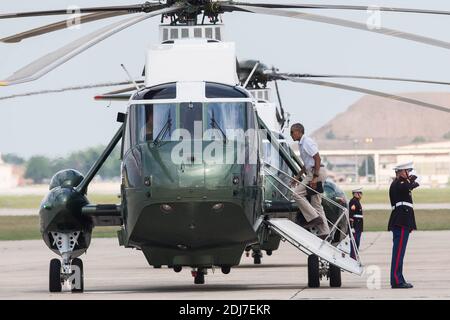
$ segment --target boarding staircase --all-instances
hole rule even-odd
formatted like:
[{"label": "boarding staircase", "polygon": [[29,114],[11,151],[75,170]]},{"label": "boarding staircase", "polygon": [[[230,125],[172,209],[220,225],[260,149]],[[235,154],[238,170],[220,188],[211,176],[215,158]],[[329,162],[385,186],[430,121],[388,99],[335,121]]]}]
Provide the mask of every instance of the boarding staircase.
[{"label": "boarding staircase", "polygon": [[[356,248],[355,242],[352,232],[345,232],[339,229],[338,225],[341,219],[345,219],[348,230],[351,230],[348,214],[348,209],[321,194],[322,199],[330,202],[341,209],[341,216],[333,223],[328,221],[331,225],[331,232],[327,239],[323,239],[319,238],[313,233],[287,218],[273,218],[268,215],[262,216],[255,226],[255,230],[263,227],[271,230],[276,233],[283,239],[288,242],[301,251],[308,255],[315,255],[328,263],[338,267],[343,270],[358,275],[362,275],[364,270],[363,266],[360,259],[358,250],[355,248],[355,259],[350,256],[350,245]],[[264,173],[271,178],[277,183],[293,193],[295,191],[275,174],[274,170],[281,172],[297,183],[303,183],[293,178],[277,168],[265,163]],[[338,243],[331,243],[331,239],[336,231],[344,234],[344,239]],[[271,182],[273,186],[279,190],[276,186],[274,182]],[[304,185],[308,188],[310,186]]]}]

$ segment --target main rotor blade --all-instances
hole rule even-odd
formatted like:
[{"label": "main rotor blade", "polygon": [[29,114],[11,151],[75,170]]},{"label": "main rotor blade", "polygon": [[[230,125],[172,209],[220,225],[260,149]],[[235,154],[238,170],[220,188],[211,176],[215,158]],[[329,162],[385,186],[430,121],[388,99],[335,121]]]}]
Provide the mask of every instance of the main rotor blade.
[{"label": "main rotor blade", "polygon": [[42,57],[19,70],[9,77],[4,81],[0,81],[0,86],[12,85],[36,80],[74,57],[84,51],[113,35],[127,28],[152,17],[162,14],[178,11],[183,6],[176,3],[176,5],[147,14],[142,14],[137,17],[130,17],[107,26],[72,42],[65,46]]},{"label": "main rotor blade", "polygon": [[303,20],[318,22],[366,31],[403,39],[425,44],[446,49],[450,49],[450,43],[444,41],[418,35],[397,30],[385,28],[377,28],[369,29],[367,25],[365,24],[347,20],[325,16],[292,11],[274,9],[266,8],[262,8],[251,6],[232,5],[222,4],[222,7],[231,11],[235,10],[253,13],[285,17]]},{"label": "main rotor blade", "polygon": [[[70,27],[73,20],[69,19],[32,29],[10,36],[0,39],[0,42],[9,43],[16,43],[28,38],[29,38],[56,31]],[[77,22],[77,23],[81,24],[100,20],[122,15],[130,13],[126,11],[113,11],[111,12],[98,12],[81,16]]]},{"label": "main rotor blade", "polygon": [[[113,87],[117,86],[128,85],[132,83],[129,81],[124,81],[120,82],[109,82],[85,85],[64,87],[65,88],[52,89],[42,90],[22,93],[6,96],[0,97],[0,100],[8,100],[16,98],[32,96],[41,95],[45,94],[58,93],[70,91],[75,91],[88,89],[108,87]],[[106,93],[107,95],[122,93],[136,90],[135,86],[132,86]],[[142,83],[144,81],[135,81],[138,83]]]},{"label": "main rotor blade", "polygon": [[[410,79],[390,77],[363,76],[357,75],[328,75],[308,74],[286,73],[274,73],[275,78],[278,76],[286,77],[301,78],[324,78],[347,79],[358,79],[371,80],[394,81],[404,82],[421,83],[429,84],[446,85],[450,85],[450,82],[432,81],[426,80]],[[268,77],[272,74],[268,73]]]},{"label": "main rotor blade", "polygon": [[143,4],[130,5],[114,6],[94,7],[84,8],[79,8],[71,7],[67,9],[51,10],[38,11],[30,12],[20,12],[16,13],[0,14],[0,19],[2,19],[32,17],[42,16],[61,15],[79,13],[81,14],[86,13],[111,12],[120,11],[126,11],[130,13],[149,12],[157,7],[157,9],[162,9],[168,6],[159,2],[146,2]]},{"label": "main rotor blade", "polygon": [[350,91],[363,93],[403,102],[416,105],[427,108],[450,113],[450,107],[445,107],[433,104],[410,98],[400,96],[383,92],[373,90],[359,87],[352,86],[331,82],[322,81],[289,77],[285,76],[284,79],[294,82],[303,83],[334,88]]},{"label": "main rotor blade", "polygon": [[247,3],[231,1],[232,6],[233,5],[249,6],[265,8],[284,9],[320,9],[343,10],[355,10],[362,11],[375,10],[387,12],[414,13],[426,14],[445,15],[450,15],[450,11],[419,9],[403,8],[389,7],[367,6],[343,5],[312,4],[299,4],[295,5],[287,4],[263,3]]}]

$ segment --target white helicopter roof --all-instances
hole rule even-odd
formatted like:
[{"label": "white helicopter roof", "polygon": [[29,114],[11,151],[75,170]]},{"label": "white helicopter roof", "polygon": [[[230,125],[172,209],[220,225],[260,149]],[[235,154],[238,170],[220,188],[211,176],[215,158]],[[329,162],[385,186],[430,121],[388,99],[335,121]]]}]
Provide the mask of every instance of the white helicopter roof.
[{"label": "white helicopter roof", "polygon": [[236,71],[236,57],[235,44],[232,42],[220,42],[215,39],[186,39],[170,40],[158,45],[154,46],[148,50],[146,64],[146,76],[145,83],[147,87],[170,82],[196,82],[201,81],[214,82],[232,85],[237,85],[239,82]]}]

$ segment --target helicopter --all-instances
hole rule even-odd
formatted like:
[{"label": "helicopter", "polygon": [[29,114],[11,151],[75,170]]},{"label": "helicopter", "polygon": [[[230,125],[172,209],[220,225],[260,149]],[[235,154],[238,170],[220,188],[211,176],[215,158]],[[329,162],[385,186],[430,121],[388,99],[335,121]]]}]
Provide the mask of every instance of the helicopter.
[{"label": "helicopter", "polygon": [[[84,292],[83,263],[79,257],[89,249],[93,229],[98,226],[117,226],[120,246],[141,250],[150,266],[157,268],[165,266],[179,273],[184,268],[191,268],[195,284],[204,284],[207,271],[218,266],[225,275],[240,263],[243,253],[251,251],[255,264],[261,263],[262,251],[269,255],[278,249],[281,240],[286,240],[308,256],[308,286],[319,287],[321,277],[328,277],[332,287],[341,287],[341,270],[361,275],[364,269],[359,257],[352,259],[348,248],[352,242],[345,196],[341,189],[330,180],[325,183],[322,199],[332,231],[327,239],[320,239],[310,230],[302,228],[297,220],[303,217],[289,195],[292,191],[289,184],[303,167],[302,161],[287,142],[284,131],[289,124],[289,116],[282,105],[276,81],[290,81],[365,93],[445,112],[450,112],[446,107],[379,91],[331,82],[326,79],[369,79],[450,85],[446,82],[367,76],[282,73],[255,60],[237,61],[235,43],[223,40],[224,28],[220,18],[222,14],[236,11],[301,19],[373,32],[446,49],[450,48],[447,42],[386,28],[368,30],[366,25],[350,21],[293,11],[299,9],[324,10],[367,10],[367,6],[266,4],[205,0],[170,0],[135,5],[79,8],[80,24],[121,16],[127,17],[79,39],[31,63],[0,82],[0,86],[16,85],[38,79],[92,46],[131,26],[153,17],[161,17],[160,43],[148,49],[142,81],[131,78],[127,84],[134,85],[96,96],[95,100],[122,101],[127,102],[127,111],[116,116],[120,126],[100,157],[85,175],[71,168],[58,172],[51,179],[49,192],[40,205],[40,229],[44,242],[60,259],[51,259],[49,267],[49,292],[61,292],[63,283],[68,282],[73,292]],[[121,150],[121,187],[119,204],[91,204],[87,197],[89,185],[113,150],[120,143]],[[68,21],[64,20],[0,39],[3,43],[13,43],[67,28]],[[67,9],[0,14],[0,20],[5,19],[68,14]],[[378,7],[379,11],[443,15],[450,15],[447,11]],[[124,83],[97,84],[101,87],[123,85]],[[82,86],[71,90],[94,86]],[[274,90],[278,100],[273,99]]]}]

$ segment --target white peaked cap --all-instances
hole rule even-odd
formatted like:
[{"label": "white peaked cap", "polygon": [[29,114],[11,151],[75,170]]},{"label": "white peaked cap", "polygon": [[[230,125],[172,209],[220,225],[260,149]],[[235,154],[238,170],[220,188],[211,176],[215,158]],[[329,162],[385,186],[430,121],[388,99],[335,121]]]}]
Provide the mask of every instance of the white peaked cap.
[{"label": "white peaked cap", "polygon": [[363,192],[363,188],[361,187],[359,187],[354,189],[353,188],[352,193],[362,193]]},{"label": "white peaked cap", "polygon": [[415,168],[414,167],[414,165],[412,161],[411,162],[407,162],[407,163],[400,164],[395,167],[394,168],[395,171],[411,169]]}]

